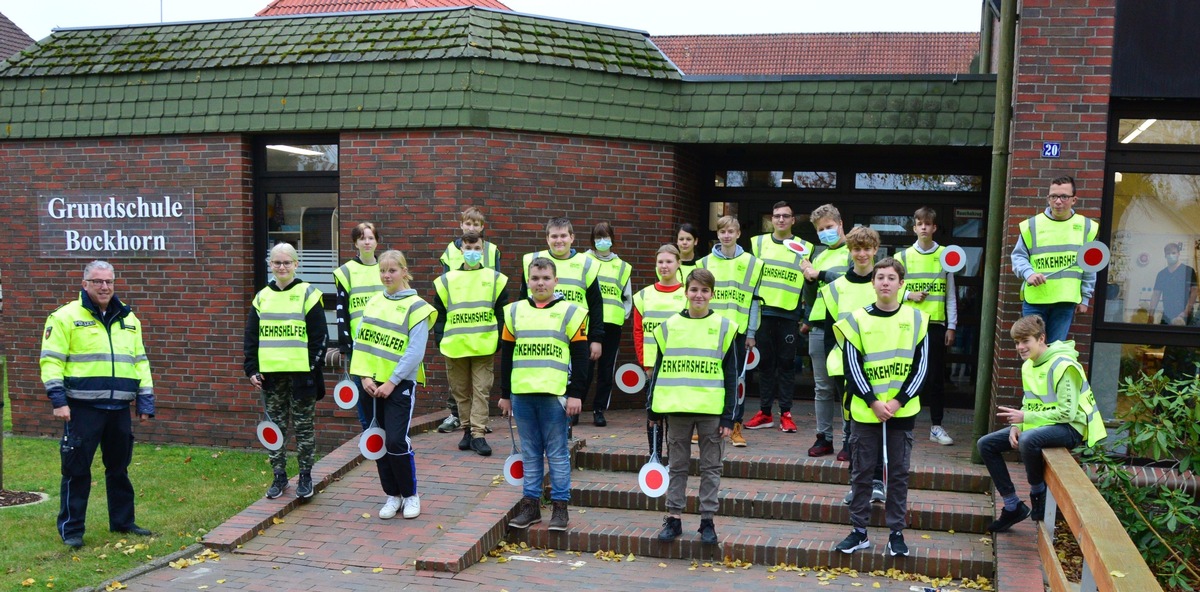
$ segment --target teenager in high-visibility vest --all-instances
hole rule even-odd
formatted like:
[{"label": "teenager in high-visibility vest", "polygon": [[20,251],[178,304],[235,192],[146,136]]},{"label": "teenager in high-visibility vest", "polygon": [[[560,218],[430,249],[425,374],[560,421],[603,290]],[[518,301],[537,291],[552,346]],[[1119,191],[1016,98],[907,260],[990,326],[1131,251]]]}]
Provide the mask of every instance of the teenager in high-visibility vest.
[{"label": "teenager in high-visibility vest", "polygon": [[445,273],[434,281],[436,295],[433,304],[438,313],[434,331],[440,352],[445,356],[448,384],[464,423],[462,440],[458,443],[459,450],[471,450],[482,456],[491,456],[492,450],[486,439],[490,393],[494,380],[494,353],[498,350],[499,332],[504,307],[509,301],[506,290],[508,278],[497,270],[483,266],[484,253],[482,237],[474,231],[468,231],[458,240],[464,262],[458,268]]},{"label": "teenager in high-visibility vest", "polygon": [[[582,308],[587,314],[589,349],[589,361],[597,361],[601,358],[604,338],[603,300],[598,281],[599,267],[595,259],[584,253],[577,252],[573,247],[574,235],[572,223],[565,218],[551,218],[546,225],[546,238],[548,250],[524,254],[522,261],[523,278],[520,295],[523,300],[529,296],[530,264],[538,257],[548,258],[555,263],[557,278],[557,291],[565,300]],[[591,377],[590,363],[577,370],[577,377],[585,386],[590,385]],[[578,412],[571,417],[572,426],[578,423]]]},{"label": "teenager in high-visibility vest", "polygon": [[955,341],[957,318],[957,301],[954,274],[944,270],[940,259],[945,248],[935,241],[937,212],[932,208],[922,207],[915,211],[913,231],[918,236],[915,245],[897,253],[896,257],[907,269],[905,303],[927,313],[930,317],[929,338],[930,371],[922,397],[923,404],[929,406],[931,421],[930,440],[941,445],[952,445],[954,441],[943,427],[945,399],[944,393],[945,357],[946,351]]},{"label": "teenager in high-visibility vest", "polygon": [[685,508],[691,437],[695,432],[699,438],[699,506],[701,543],[716,544],[718,540],[713,519],[719,507],[718,496],[722,469],[723,439],[732,433],[736,403],[737,366],[733,342],[738,329],[732,321],[709,310],[715,287],[715,277],[707,269],[697,268],[686,279],[688,307],[660,324],[653,332],[660,354],[657,360],[647,403],[651,420],[668,423],[669,469],[670,478],[666,500],[667,516],[658,537],[659,541],[671,541],[682,534],[682,513]]},{"label": "teenager in high-visibility vest", "polygon": [[[297,497],[306,498],[314,495],[311,472],[315,459],[315,403],[325,394],[322,364],[328,331],[320,291],[314,286],[296,278],[298,255],[294,247],[287,243],[278,243],[270,251],[268,259],[274,279],[254,297],[244,333],[244,370],[252,385],[263,390],[267,415],[279,426],[283,440],[287,438],[289,419],[295,432],[299,475],[296,487]],[[289,482],[286,472],[286,446],[268,453],[275,477],[265,496],[271,499],[281,497]]]},{"label": "teenager in high-visibility vest", "polygon": [[695,250],[698,243],[699,234],[695,226],[690,223],[685,223],[680,226],[676,236],[676,246],[679,252],[679,278],[681,282],[696,266],[697,259]]},{"label": "teenager in high-visibility vest", "polygon": [[596,386],[593,404],[593,422],[596,427],[603,427],[607,425],[604,413],[609,407],[614,380],[614,370],[623,331],[623,326],[632,311],[631,266],[612,251],[615,234],[611,224],[602,221],[592,228],[591,238],[594,249],[587,252],[596,262],[599,267],[597,280],[602,295],[604,334],[601,356],[588,371],[595,377]]},{"label": "teenager in high-visibility vest", "polygon": [[[464,261],[461,237],[447,244],[439,260],[443,267],[443,273],[459,269]],[[485,216],[481,210],[473,206],[467,208],[462,212],[460,220],[460,228],[462,233],[474,232],[482,236],[486,222]],[[450,433],[464,426],[453,393],[448,393],[446,403],[450,413],[437,428],[438,433]],[[490,242],[483,239],[483,257],[480,264],[484,267],[498,270],[501,255],[499,247]],[[490,427],[484,431],[490,433]]]},{"label": "teenager in high-visibility vest", "polygon": [[368,422],[373,420],[385,430],[386,454],[375,461],[382,489],[388,497],[378,514],[381,519],[392,519],[401,509],[404,519],[419,517],[421,508],[417,487],[414,453],[408,436],[417,383],[424,384],[423,360],[432,324],[439,314],[410,287],[412,277],[405,257],[399,250],[389,250],[379,256],[379,271],[385,290],[374,296],[365,308],[356,338],[350,373],[361,378],[367,398],[371,399],[368,409]]},{"label": "teenager in high-visibility vest", "polygon": [[[1000,516],[988,526],[988,532],[1002,532],[1028,517],[1040,522],[1044,519],[1046,496],[1043,449],[1053,447],[1074,448],[1085,442],[1091,448],[1107,435],[1101,415],[1097,408],[1093,393],[1072,341],[1047,342],[1045,323],[1040,316],[1030,315],[1017,319],[1010,331],[1018,355],[1024,360],[1021,369],[1024,395],[1020,409],[998,406],[997,422],[1005,426],[980,438],[977,445],[984,463],[1004,504]],[[1019,499],[1002,454],[1010,450],[1019,450],[1029,484],[1032,509]]]},{"label": "teenager in high-visibility vest", "polygon": [[1013,273],[1022,279],[1022,315],[1038,314],[1047,324],[1047,342],[1066,340],[1076,312],[1086,313],[1094,291],[1096,276],[1095,271],[1084,271],[1076,261],[1078,249],[1085,243],[1095,240],[1098,233],[1098,223],[1075,212],[1073,208],[1077,200],[1075,180],[1069,176],[1061,176],[1051,181],[1048,197],[1048,206],[1043,212],[1020,223],[1017,243],[1011,255]]},{"label": "teenager in high-visibility vest", "polygon": [[[854,265],[842,275],[819,290],[819,295],[830,319],[835,322],[847,318],[855,311],[874,303],[877,297],[873,284],[875,257],[881,240],[878,232],[868,227],[860,226],[846,234],[845,241]],[[841,462],[850,462],[849,441],[850,427],[843,366],[843,350],[835,343],[825,358],[826,368],[843,409],[842,434],[842,447],[836,458]],[[879,497],[882,503],[883,484],[877,482]]]},{"label": "teenager in high-visibility vest", "polygon": [[130,307],[116,296],[115,270],[109,262],[97,260],[84,266],[82,288],[74,300],[53,311],[46,320],[39,358],[42,383],[53,407],[53,416],[63,422],[64,432],[60,446],[60,508],[55,525],[64,544],[74,550],[82,547],[92,479],[91,469],[97,447],[101,450],[105,471],[110,530],[147,537],[153,533],[135,523],[135,494],[128,472],[134,441],[130,409],[131,402],[140,422],[155,417],[152,373],[143,342],[143,326]]},{"label": "teenager in high-visibility vest", "polygon": [[[756,236],[751,241],[752,252],[764,265],[758,293],[762,301],[760,326],[755,336],[761,358],[758,366],[760,411],[746,423],[746,427],[753,429],[773,426],[772,415],[774,401],[778,401],[780,413],[779,429],[786,433],[795,433],[797,429],[791,413],[795,388],[797,342],[799,338],[799,327],[805,308],[801,297],[805,282],[799,262],[812,256],[812,244],[794,236],[792,230],[794,221],[793,208],[784,200],[773,205],[771,221],[774,232]],[[794,241],[804,246],[807,255],[802,255],[785,245],[783,241]]]},{"label": "teenager in high-visibility vest", "polygon": [[[663,322],[687,307],[686,291],[679,277],[679,252],[676,246],[667,244],[657,249],[655,266],[658,282],[639,291],[633,298],[633,326],[636,358],[646,372],[648,390],[659,355],[653,331]],[[663,452],[664,430],[654,430],[651,422],[647,424],[648,443],[651,451]]]},{"label": "teenager in high-visibility vest", "polygon": [[547,257],[534,257],[526,270],[528,297],[511,304],[505,309],[501,348],[501,397],[499,407],[503,415],[513,415],[521,436],[521,451],[524,469],[523,496],[517,514],[508,524],[514,528],[524,528],[541,521],[540,499],[547,465],[551,486],[552,515],[548,530],[565,531],[569,523],[568,504],[571,486],[571,470],[568,446],[570,417],[579,414],[587,385],[579,376],[587,365],[591,346],[588,342],[588,312],[556,293],[558,281],[555,262]]},{"label": "teenager in high-visibility vest", "polygon": [[[356,257],[336,269],[333,274],[336,288],[338,339],[338,348],[327,351],[326,362],[332,365],[340,361],[330,354],[334,352],[348,360],[353,351],[353,337],[357,330],[363,309],[373,296],[383,290],[375,254],[379,237],[373,222],[364,222],[355,226],[351,233],[351,239],[358,253]],[[357,411],[360,423],[364,430],[369,426],[364,408],[369,402],[366,397],[359,397]],[[361,381],[352,375],[352,380],[362,393]]]},{"label": "teenager in high-visibility vest", "polygon": [[831,204],[824,204],[810,212],[810,220],[817,232],[818,239],[824,246],[810,261],[800,262],[807,282],[804,301],[813,303],[808,320],[801,328],[801,332],[808,335],[810,356],[814,378],[814,406],[816,418],[816,442],[807,450],[810,457],[824,456],[834,452],[833,426],[840,416],[841,402],[835,387],[826,367],[826,357],[833,348],[835,341],[830,330],[833,320],[826,313],[823,301],[816,295],[818,290],[838,278],[852,265],[846,244],[841,215],[837,208]]},{"label": "teenager in high-visibility vest", "polygon": [[[737,372],[740,376],[746,360],[746,350],[755,346],[755,335],[760,323],[760,303],[758,293],[763,267],[762,261],[743,249],[737,242],[741,235],[740,223],[735,216],[722,216],[717,223],[718,242],[711,253],[697,262],[697,268],[707,269],[714,275],[716,286],[710,307],[716,313],[734,322],[739,329],[734,344]],[[742,433],[744,413],[744,402],[736,406],[731,439],[735,446],[741,447],[747,445]]]},{"label": "teenager in high-visibility vest", "polygon": [[886,487],[885,522],[890,531],[886,552],[892,556],[908,556],[909,550],[902,533],[906,525],[908,482],[914,420],[920,409],[919,393],[928,371],[927,348],[928,316],[921,311],[901,304],[905,274],[904,265],[889,257],[875,264],[872,284],[876,293],[876,301],[868,307],[855,310],[850,316],[834,322],[833,329],[838,345],[842,347],[847,390],[850,396],[851,433],[850,437],[852,498],[850,505],[852,532],[835,548],[847,554],[869,546],[867,531],[874,475],[886,444],[888,469]]}]

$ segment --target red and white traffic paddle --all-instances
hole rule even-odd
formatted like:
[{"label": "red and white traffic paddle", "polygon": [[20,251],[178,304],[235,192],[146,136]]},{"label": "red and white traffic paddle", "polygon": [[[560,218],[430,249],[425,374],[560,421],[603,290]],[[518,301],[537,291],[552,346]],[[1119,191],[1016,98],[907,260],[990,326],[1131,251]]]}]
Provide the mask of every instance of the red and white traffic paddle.
[{"label": "red and white traffic paddle", "polygon": [[504,475],[506,482],[510,485],[519,487],[523,486],[524,480],[524,473],[523,458],[520,452],[515,436],[512,423],[511,410],[508,415],[508,423],[510,431],[510,439],[512,443],[512,452],[506,459],[504,465]]},{"label": "red and white traffic paddle", "polygon": [[343,360],[343,372],[340,381],[334,386],[334,400],[338,407],[345,410],[353,409],[357,405],[359,394],[359,389],[349,375],[345,362]]},{"label": "red and white traffic paddle", "polygon": [[943,270],[949,273],[955,273],[963,269],[967,261],[967,257],[963,248],[956,245],[950,245],[943,250],[940,259]]},{"label": "red and white traffic paddle", "polygon": [[267,410],[266,401],[266,392],[260,389],[262,396],[263,408],[266,419],[259,422],[256,427],[256,435],[261,444],[269,451],[276,451],[283,447],[284,443],[283,433],[279,426],[272,420]]},{"label": "red and white traffic paddle", "polygon": [[660,497],[666,493],[669,483],[669,474],[666,468],[660,462],[658,447],[657,431],[659,427],[657,421],[652,428],[652,439],[654,443],[649,461],[640,469],[638,480],[641,491],[649,497],[654,498]]},{"label": "red and white traffic paddle", "polygon": [[744,365],[744,370],[752,370],[756,368],[760,360],[759,352],[757,347],[753,347],[748,350],[746,358],[746,362]]},{"label": "red and white traffic paddle", "polygon": [[793,239],[787,239],[783,241],[785,247],[803,257],[807,258],[810,254],[810,250],[804,242]]},{"label": "red and white traffic paddle", "polygon": [[747,351],[745,363],[743,365],[742,370],[737,377],[736,390],[736,403],[739,407],[744,403],[745,393],[745,375],[747,370],[751,368],[751,360],[753,357],[753,365],[757,367],[758,359],[756,353],[756,348],[752,348]]},{"label": "red and white traffic paddle", "polygon": [[384,429],[378,427],[377,406],[378,399],[372,397],[372,420],[368,428],[360,436],[359,449],[364,458],[371,460],[377,460],[383,457],[386,453],[386,433]]},{"label": "red and white traffic paddle", "polygon": [[1110,251],[1107,245],[1099,241],[1090,241],[1083,244],[1078,251],[1077,256],[1077,264],[1086,272],[1096,272],[1106,267],[1110,260]]},{"label": "red and white traffic paddle", "polygon": [[633,394],[641,391],[645,385],[646,377],[644,370],[638,365],[633,363],[626,363],[617,368],[616,373],[616,380],[618,388],[623,392]]}]

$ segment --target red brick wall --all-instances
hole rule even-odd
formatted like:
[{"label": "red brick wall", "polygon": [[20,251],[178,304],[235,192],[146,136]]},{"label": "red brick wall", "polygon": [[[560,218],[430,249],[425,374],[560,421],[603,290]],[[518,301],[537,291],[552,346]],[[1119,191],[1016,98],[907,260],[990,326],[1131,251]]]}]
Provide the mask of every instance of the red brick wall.
[{"label": "red brick wall", "polygon": [[[252,168],[248,141],[238,136],[193,137],[0,143],[6,178],[0,185],[0,216],[8,225],[0,241],[0,270],[4,271],[6,299],[3,315],[15,433],[57,435],[62,428],[52,417],[39,377],[37,360],[44,317],[78,292],[84,259],[49,260],[39,257],[37,234],[37,195],[48,191],[149,191],[168,187],[195,190],[197,259],[116,259],[119,296],[131,303],[146,326],[146,340],[155,375],[158,418],[135,429],[140,440],[255,447],[253,428],[261,417],[259,400],[241,371],[241,339],[247,307],[254,290],[252,260]],[[405,250],[421,295],[432,298],[432,281],[440,272],[437,256],[458,231],[458,212],[470,205],[483,208],[488,218],[486,235],[503,249],[502,271],[510,276],[514,299],[520,284],[519,261],[522,253],[545,247],[543,223],[549,216],[568,216],[575,224],[577,249],[587,250],[590,226],[604,219],[616,224],[616,251],[633,265],[635,290],[653,281],[652,256],[659,244],[672,241],[677,224],[704,216],[696,196],[695,159],[667,145],[472,130],[422,132],[348,132],[341,135],[341,223],[345,237],[359,220],[375,221],[383,236],[382,246]],[[329,451],[359,430],[354,415],[325,400],[319,405],[318,446]],[[443,408],[446,390],[441,358],[432,346],[427,356],[430,384],[420,391],[419,414]],[[639,397],[617,395],[613,406],[640,406]],[[621,359],[632,359],[631,332],[626,332]],[[342,240],[342,259],[353,256],[352,244]]]},{"label": "red brick wall", "polygon": [[[1000,291],[1000,310],[996,332],[994,398],[998,404],[1019,406],[1021,396],[1020,361],[1013,351],[1007,330],[1020,315],[1020,281],[1012,272],[1008,257],[1019,236],[1018,223],[1045,209],[1050,180],[1064,173],[1074,176],[1077,182],[1077,211],[1095,220],[1100,219],[1111,77],[1115,0],[1024,0],[1020,9],[1010,167],[1006,208],[1005,246]],[[1086,362],[1090,353],[1092,313],[1077,315],[1070,334]],[[1041,158],[1043,142],[1060,142],[1063,156],[1057,159]]]}]

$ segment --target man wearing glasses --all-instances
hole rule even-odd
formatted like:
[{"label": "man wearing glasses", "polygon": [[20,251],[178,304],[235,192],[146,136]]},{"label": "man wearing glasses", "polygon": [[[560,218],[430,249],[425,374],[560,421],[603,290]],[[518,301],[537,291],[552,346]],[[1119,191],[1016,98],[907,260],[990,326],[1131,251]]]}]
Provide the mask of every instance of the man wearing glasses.
[{"label": "man wearing glasses", "polygon": [[155,413],[150,366],[144,349],[141,324],[130,308],[116,297],[114,268],[108,262],[96,260],[84,268],[83,289],[78,298],[54,311],[46,320],[40,358],[41,378],[54,408],[53,415],[64,422],[64,435],[60,444],[61,466],[61,499],[57,527],[64,544],[74,549],[82,548],[87,506],[91,487],[91,465],[98,446],[101,450],[105,472],[110,531],[147,536],[152,532],[137,525],[134,520],[134,491],[127,472],[134,448],[129,405],[135,401],[139,420],[151,419]]},{"label": "man wearing glasses", "polygon": [[1078,249],[1085,243],[1096,239],[1099,226],[1096,222],[1075,212],[1073,208],[1076,201],[1075,182],[1071,176],[1061,176],[1051,181],[1047,207],[1044,212],[1019,223],[1020,235],[1011,256],[1013,272],[1022,279],[1022,316],[1035,314],[1043,318],[1046,325],[1047,342],[1066,340],[1075,312],[1086,313],[1092,297],[1096,279],[1095,272],[1084,272],[1076,262]]}]

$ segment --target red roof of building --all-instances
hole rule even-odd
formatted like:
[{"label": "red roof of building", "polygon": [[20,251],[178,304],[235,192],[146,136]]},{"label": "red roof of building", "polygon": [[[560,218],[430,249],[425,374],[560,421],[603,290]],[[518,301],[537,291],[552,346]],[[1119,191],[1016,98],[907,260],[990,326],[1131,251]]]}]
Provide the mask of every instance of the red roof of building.
[{"label": "red roof of building", "polygon": [[33,44],[34,40],[14,23],[2,14],[0,14],[0,62],[19,51]]},{"label": "red roof of building", "polygon": [[979,47],[979,34],[967,32],[937,33],[875,33],[794,33],[774,34],[653,36],[652,40],[685,75],[826,75],[967,73]]},{"label": "red roof of building", "polygon": [[508,11],[512,10],[497,0],[274,0],[255,16],[275,16],[344,12],[395,10],[463,7],[474,6]]}]

